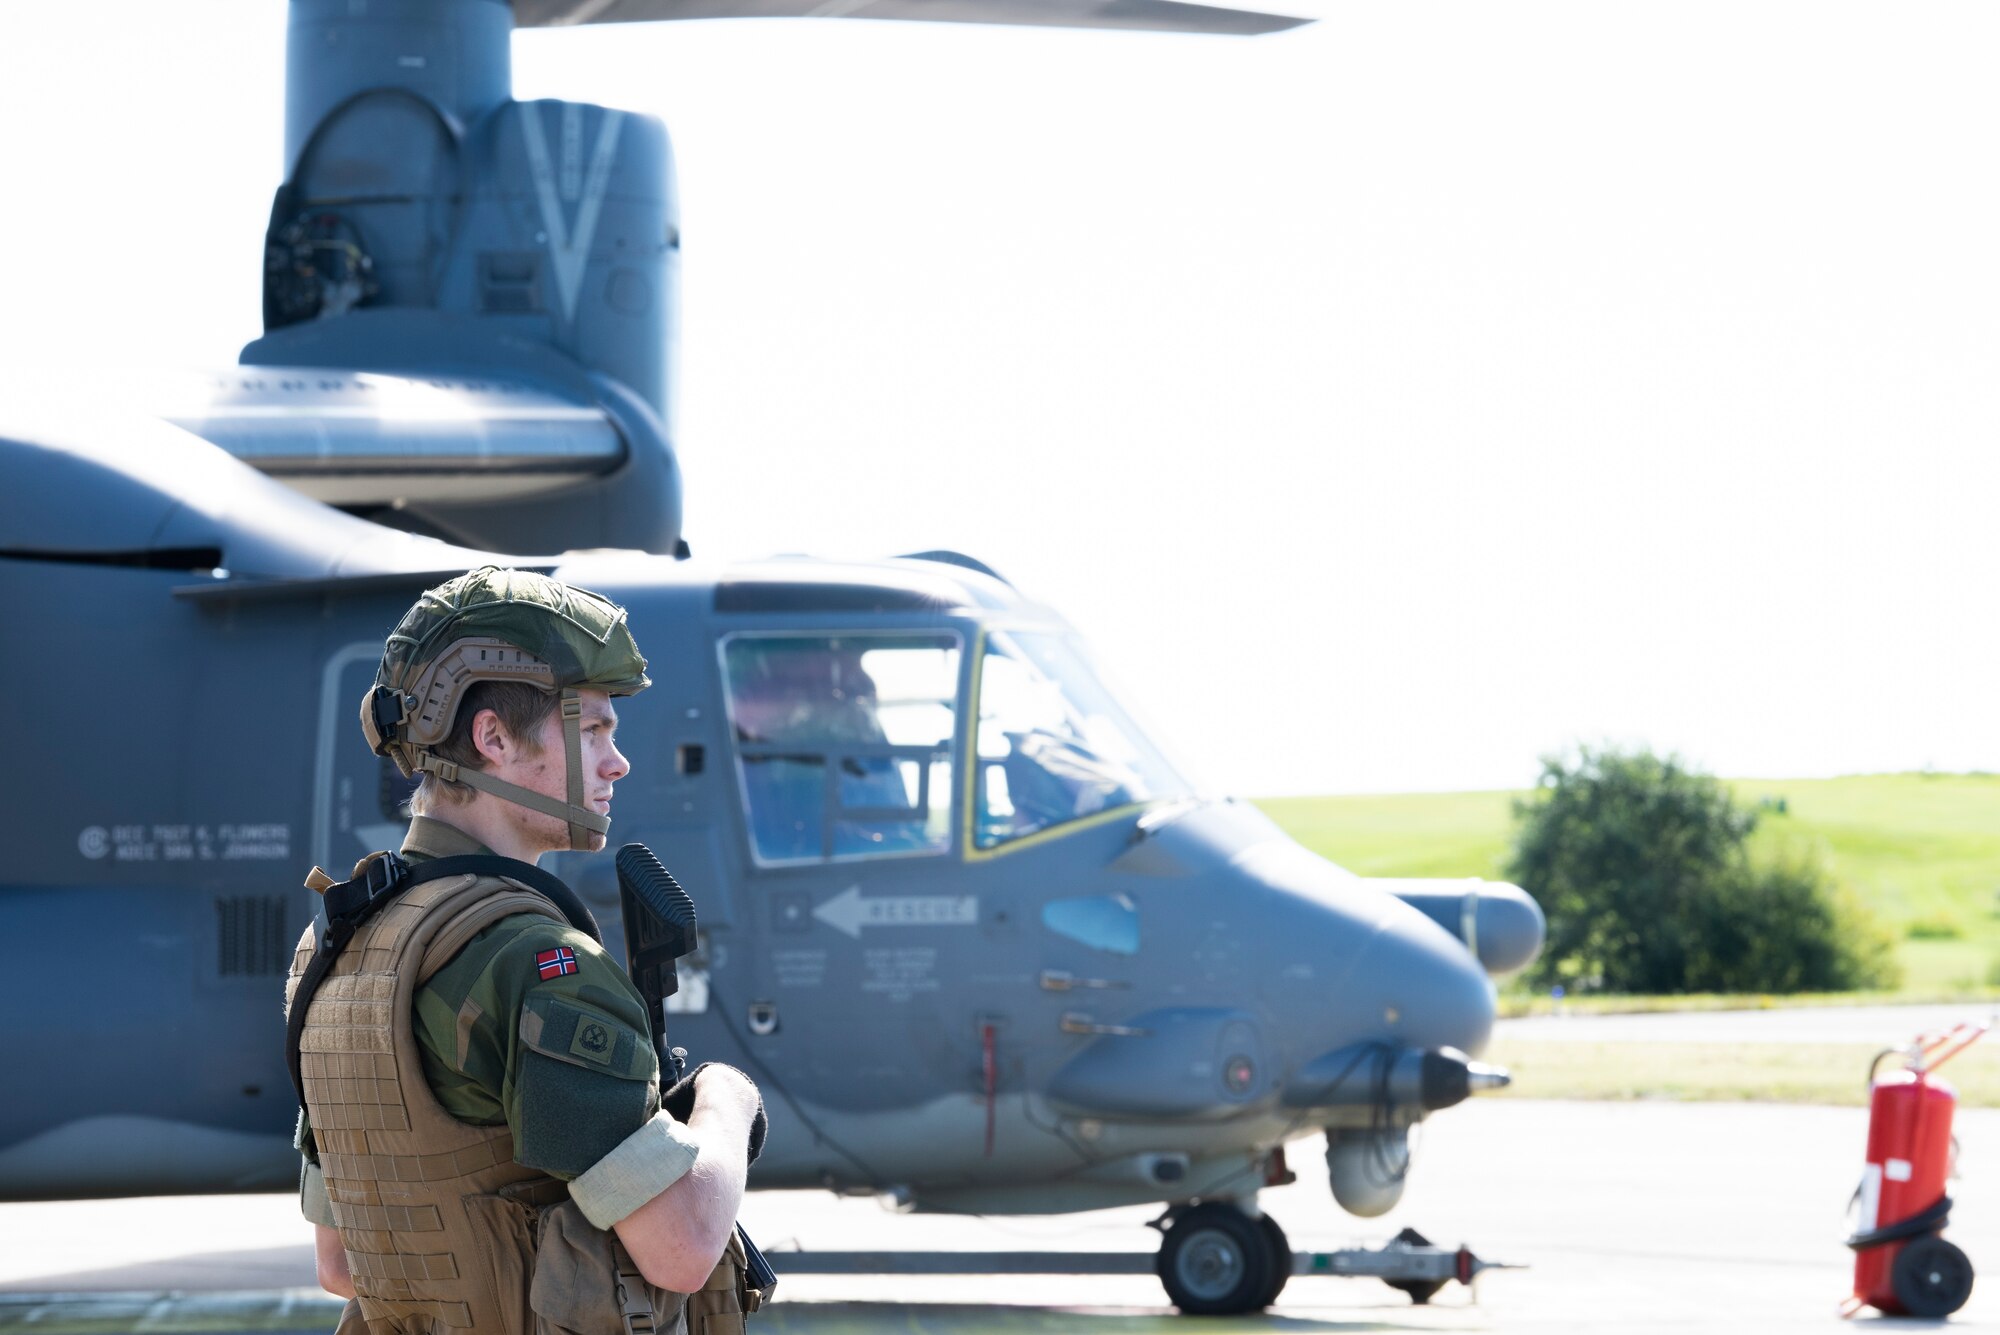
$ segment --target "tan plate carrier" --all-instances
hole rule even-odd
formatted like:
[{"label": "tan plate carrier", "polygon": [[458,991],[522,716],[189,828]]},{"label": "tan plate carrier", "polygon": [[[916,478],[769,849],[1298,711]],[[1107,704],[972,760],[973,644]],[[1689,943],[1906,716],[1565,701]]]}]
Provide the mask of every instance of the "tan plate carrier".
[{"label": "tan plate carrier", "polygon": [[[704,1290],[690,1297],[647,1285],[613,1234],[590,1226],[559,1181],[515,1163],[510,1128],[473,1126],[451,1117],[429,1090],[410,1019],[416,990],[482,930],[512,913],[535,913],[563,920],[552,901],[512,880],[467,875],[418,883],[361,925],[311,1000],[301,1040],[301,1067],[314,1141],[357,1294],[340,1323],[337,1335],[440,1335],[447,1330],[516,1335],[679,1335],[731,1335],[742,1330],[746,1305],[741,1256],[734,1240]],[[287,990],[287,1006],[315,947],[310,929],[300,941]]]}]

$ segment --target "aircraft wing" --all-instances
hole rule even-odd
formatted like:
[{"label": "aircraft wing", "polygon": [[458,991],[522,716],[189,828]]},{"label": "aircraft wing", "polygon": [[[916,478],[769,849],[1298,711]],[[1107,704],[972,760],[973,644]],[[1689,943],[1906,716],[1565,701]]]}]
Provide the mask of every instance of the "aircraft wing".
[{"label": "aircraft wing", "polygon": [[1313,21],[1308,18],[1168,0],[512,0],[517,27],[547,27],[597,23],[737,17],[817,17],[1155,31],[1250,36],[1289,29]]},{"label": "aircraft wing", "polygon": [[329,505],[372,505],[445,499],[493,501],[528,499],[611,473],[625,462],[628,450],[603,408],[502,376],[403,376],[306,367],[246,366],[222,372],[157,372],[124,378],[133,405],[207,440],[261,471]]}]

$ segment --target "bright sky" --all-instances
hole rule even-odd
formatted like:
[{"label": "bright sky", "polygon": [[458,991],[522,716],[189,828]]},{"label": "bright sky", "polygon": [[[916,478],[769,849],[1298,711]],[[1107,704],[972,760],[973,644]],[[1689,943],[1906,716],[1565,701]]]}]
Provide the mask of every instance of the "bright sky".
[{"label": "bright sky", "polygon": [[[679,154],[685,274],[680,445],[690,540],[702,555],[885,554],[948,545],[977,555],[1071,617],[1188,768],[1214,788],[1248,794],[1491,787],[1530,782],[1540,754],[1583,740],[1647,741],[1729,775],[1801,776],[1898,768],[2000,768],[1992,579],[2000,402],[1999,8],[1978,4],[1342,2],[1314,27],[1254,40],[807,21],[605,27],[516,37],[516,94],[593,100],[664,117]],[[8,256],[0,377],[40,366],[226,365],[257,330],[261,240],[279,164],[284,6],[278,0],[100,1],[0,13],[0,240]]]}]

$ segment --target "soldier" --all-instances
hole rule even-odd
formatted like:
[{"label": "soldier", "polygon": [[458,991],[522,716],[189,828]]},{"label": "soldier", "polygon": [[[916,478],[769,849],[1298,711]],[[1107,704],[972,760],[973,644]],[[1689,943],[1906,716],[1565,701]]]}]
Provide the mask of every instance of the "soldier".
[{"label": "soldier", "polygon": [[630,768],[616,747],[613,700],[651,684],[621,607],[540,574],[484,567],[425,592],[391,635],[361,718],[371,746],[419,781],[401,854],[371,854],[342,885],[316,868],[308,883],[325,895],[320,918],[300,942],[287,995],[295,1078],[301,1087],[302,1210],[315,1225],[320,1283],[350,1301],[339,1332],[611,1332],[738,1331],[758,1296],[744,1288],[733,1222],[763,1130],[762,1105],[750,1080],[728,1066],[704,1065],[663,1096],[645,1002],[600,944],[588,910],[554,877],[532,865],[544,851],[603,849],[613,786]]}]

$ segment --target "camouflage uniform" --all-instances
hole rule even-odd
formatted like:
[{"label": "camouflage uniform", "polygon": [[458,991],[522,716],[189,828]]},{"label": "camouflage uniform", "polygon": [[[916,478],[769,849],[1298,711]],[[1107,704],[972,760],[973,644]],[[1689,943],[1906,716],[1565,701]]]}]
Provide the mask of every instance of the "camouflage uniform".
[{"label": "camouflage uniform", "polygon": [[[454,1118],[475,1126],[508,1126],[513,1133],[515,1162],[568,1182],[578,1178],[652,1120],[659,1109],[658,1064],[648,1034],[644,1002],[620,966],[596,942],[569,925],[540,914],[514,914],[482,932],[417,991],[412,1021],[430,1091]],[[605,1020],[617,1061],[586,1067],[545,1057],[520,1042],[519,1015],[529,1001],[539,1008],[558,1002]],[[695,1158],[694,1145],[665,1125],[658,1154],[637,1165],[620,1192],[647,1200],[682,1176]],[[400,850],[411,863],[488,850],[444,821],[417,816]],[[304,1159],[301,1192],[303,1213],[315,1224],[335,1226],[306,1118],[302,1117],[299,1140]],[[535,959],[560,948],[569,950],[576,971],[542,978]],[[584,1199],[586,1214],[602,1214]]]},{"label": "camouflage uniform", "polygon": [[[645,1002],[618,965],[541,890],[508,874],[503,859],[495,869],[415,880],[357,918],[343,886],[336,930],[321,923],[301,938],[286,996],[301,1097],[302,1206],[309,1220],[338,1229],[356,1291],[338,1335],[433,1335],[446,1330],[645,1335],[740,1333],[747,1304],[741,1245],[733,1239],[704,1290],[688,1299],[647,1283],[611,1228],[690,1171],[697,1147],[662,1103]],[[362,700],[361,723],[371,747],[409,776],[421,774],[564,820],[572,849],[588,848],[608,831],[610,818],[586,807],[580,728],[583,688],[627,696],[651,684],[620,607],[539,574],[486,567],[427,590],[388,638],[376,683]],[[442,756],[469,690],[480,682],[518,682],[559,698],[568,800],[551,797]],[[413,864],[489,851],[444,819],[416,817],[401,852]],[[293,1003],[308,976],[318,980],[303,1007]],[[308,884],[327,891],[333,880],[317,870]]]}]

